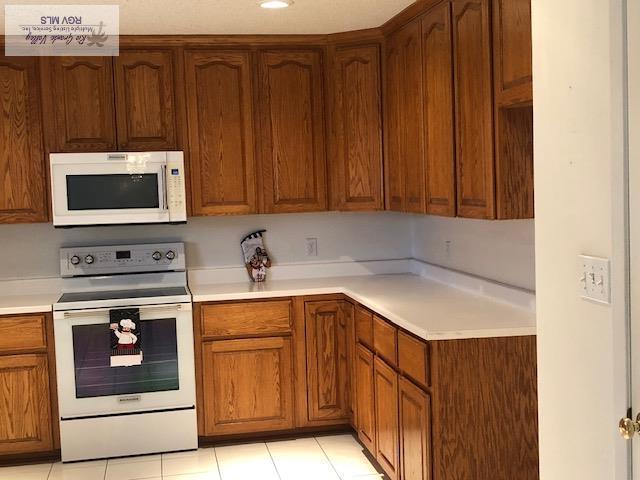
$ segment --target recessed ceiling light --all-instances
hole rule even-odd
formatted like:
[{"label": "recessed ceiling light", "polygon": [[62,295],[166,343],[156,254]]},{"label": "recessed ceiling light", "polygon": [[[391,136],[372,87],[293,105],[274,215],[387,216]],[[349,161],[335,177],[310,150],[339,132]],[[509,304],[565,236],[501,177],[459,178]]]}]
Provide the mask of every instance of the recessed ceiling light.
[{"label": "recessed ceiling light", "polygon": [[289,7],[293,2],[290,0],[265,0],[260,2],[260,6],[263,8],[268,9],[279,9]]}]

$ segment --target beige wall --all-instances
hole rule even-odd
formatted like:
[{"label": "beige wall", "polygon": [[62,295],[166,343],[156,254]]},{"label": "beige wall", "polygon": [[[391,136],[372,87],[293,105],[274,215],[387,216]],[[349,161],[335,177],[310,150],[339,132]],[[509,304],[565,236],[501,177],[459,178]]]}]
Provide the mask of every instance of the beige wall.
[{"label": "beige wall", "polygon": [[[541,480],[611,480],[626,478],[626,446],[617,434],[617,421],[625,412],[625,352],[624,159],[623,0],[533,0],[534,126],[536,211],[536,267],[541,457]],[[613,293],[613,306],[605,306],[582,300],[579,296],[579,270],[577,256],[584,253],[611,258]]]}]

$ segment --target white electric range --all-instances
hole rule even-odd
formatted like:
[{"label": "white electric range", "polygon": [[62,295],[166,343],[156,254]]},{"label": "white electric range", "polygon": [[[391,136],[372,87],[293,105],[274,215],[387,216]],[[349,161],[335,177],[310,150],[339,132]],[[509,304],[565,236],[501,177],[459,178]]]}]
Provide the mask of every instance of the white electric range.
[{"label": "white electric range", "polygon": [[65,292],[54,306],[54,322],[62,461],[73,461],[197,449],[197,434],[193,334],[191,295],[187,287],[184,248],[182,243],[61,248],[60,263]]}]

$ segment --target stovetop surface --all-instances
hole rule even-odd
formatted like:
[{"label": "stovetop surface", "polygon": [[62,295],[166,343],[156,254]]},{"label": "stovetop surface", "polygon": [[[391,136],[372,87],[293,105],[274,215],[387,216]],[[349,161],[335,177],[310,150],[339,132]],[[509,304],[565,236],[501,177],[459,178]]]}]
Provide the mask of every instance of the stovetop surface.
[{"label": "stovetop surface", "polygon": [[179,286],[177,287],[163,287],[138,289],[116,290],[93,291],[71,292],[63,294],[58,301],[58,303],[85,302],[106,300],[146,298],[153,297],[163,297],[188,295],[189,293],[185,286]]}]

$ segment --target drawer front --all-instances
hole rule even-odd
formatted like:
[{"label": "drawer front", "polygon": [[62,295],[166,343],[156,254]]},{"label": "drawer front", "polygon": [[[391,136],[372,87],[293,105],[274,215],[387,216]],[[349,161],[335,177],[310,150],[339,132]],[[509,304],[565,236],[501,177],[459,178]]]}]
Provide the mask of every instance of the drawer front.
[{"label": "drawer front", "polygon": [[355,313],[356,335],[357,341],[373,349],[373,313],[359,306],[356,306]]},{"label": "drawer front", "polygon": [[0,317],[0,353],[37,349],[46,349],[46,344],[45,315],[20,315],[16,316]]},{"label": "drawer front", "polygon": [[241,303],[202,305],[201,310],[201,324],[202,336],[206,338],[216,338],[238,336],[254,336],[289,333],[292,329],[291,320],[291,300],[286,300],[274,301]]},{"label": "drawer front", "polygon": [[398,332],[397,328],[393,326],[381,318],[374,315],[373,320],[373,339],[375,352],[383,357],[388,362],[394,366],[397,366],[397,336]]},{"label": "drawer front", "polygon": [[413,337],[402,332],[398,332],[398,366],[400,370],[415,381],[424,386],[428,386],[429,382],[429,364],[428,347],[427,343]]}]

